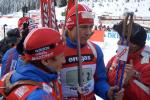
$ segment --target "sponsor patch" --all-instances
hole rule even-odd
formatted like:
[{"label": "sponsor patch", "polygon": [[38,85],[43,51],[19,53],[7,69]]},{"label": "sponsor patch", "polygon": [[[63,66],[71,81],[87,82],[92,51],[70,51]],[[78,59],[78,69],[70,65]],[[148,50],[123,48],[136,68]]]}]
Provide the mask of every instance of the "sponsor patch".
[{"label": "sponsor patch", "polygon": [[[71,56],[67,56],[66,59],[66,64],[75,63],[79,62],[78,61],[78,57],[75,55]],[[82,55],[82,60],[81,58],[82,62],[88,62],[93,60],[94,59],[94,55],[90,54],[84,54],[86,55]]]},{"label": "sponsor patch", "polygon": [[29,88],[26,86],[22,86],[18,88],[15,92],[15,93],[18,98],[22,98],[20,97],[24,96],[25,93],[29,91]]}]

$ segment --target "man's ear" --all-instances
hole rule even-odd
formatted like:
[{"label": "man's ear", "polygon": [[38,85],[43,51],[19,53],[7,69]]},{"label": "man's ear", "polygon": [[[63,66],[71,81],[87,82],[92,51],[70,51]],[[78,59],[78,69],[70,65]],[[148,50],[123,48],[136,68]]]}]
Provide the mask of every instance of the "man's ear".
[{"label": "man's ear", "polygon": [[52,59],[41,60],[41,63],[46,66],[48,66],[49,63],[53,63],[56,59],[54,58],[50,58]]},{"label": "man's ear", "polygon": [[48,66],[48,60],[41,60],[41,63],[46,66]]},{"label": "man's ear", "polygon": [[75,40],[75,38],[73,34],[74,34],[72,30],[68,30],[67,34],[70,39],[70,40],[74,42]]}]

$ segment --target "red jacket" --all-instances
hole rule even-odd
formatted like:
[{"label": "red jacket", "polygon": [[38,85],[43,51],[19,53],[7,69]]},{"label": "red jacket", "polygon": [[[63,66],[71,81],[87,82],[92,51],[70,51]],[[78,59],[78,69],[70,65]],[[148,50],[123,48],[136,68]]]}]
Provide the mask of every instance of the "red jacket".
[{"label": "red jacket", "polygon": [[[146,47],[134,53],[129,55],[128,57],[127,64],[132,58],[133,62],[133,66],[136,71],[140,73],[140,77],[138,77],[138,78],[134,76],[129,80],[128,85],[124,86],[125,90],[124,96],[123,100],[150,100],[150,47]],[[108,63],[106,67],[107,67],[108,70],[107,71],[108,81],[111,86],[113,86],[115,82],[116,73],[116,69],[115,65],[117,66],[116,62],[116,57],[114,56]],[[119,77],[121,73],[121,69],[119,71]],[[144,56],[147,59],[149,60],[145,60],[144,59]],[[143,59],[145,61],[143,63]],[[122,69],[122,66],[120,66],[121,67]],[[120,77],[119,78],[120,80]]]}]

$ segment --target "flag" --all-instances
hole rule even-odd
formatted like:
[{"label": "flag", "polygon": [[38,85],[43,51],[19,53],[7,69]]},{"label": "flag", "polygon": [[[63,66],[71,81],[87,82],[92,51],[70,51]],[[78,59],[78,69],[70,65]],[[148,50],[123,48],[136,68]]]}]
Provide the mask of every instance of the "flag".
[{"label": "flag", "polygon": [[54,0],[41,0],[41,4],[40,2],[41,6],[41,17],[42,25],[43,27],[47,27],[54,28],[52,29],[58,30],[56,18],[55,11]]}]

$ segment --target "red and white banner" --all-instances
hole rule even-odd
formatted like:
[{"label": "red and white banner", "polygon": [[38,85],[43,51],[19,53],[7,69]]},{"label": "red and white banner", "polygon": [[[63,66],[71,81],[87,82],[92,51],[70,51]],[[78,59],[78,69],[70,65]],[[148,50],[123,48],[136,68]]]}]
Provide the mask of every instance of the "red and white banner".
[{"label": "red and white banner", "polygon": [[[66,18],[67,16],[67,15],[69,11],[75,4],[75,0],[68,0],[68,2],[66,12]],[[65,18],[65,22],[64,27],[66,26],[66,20]]]},{"label": "red and white banner", "polygon": [[56,18],[55,11],[54,0],[41,0],[41,16],[42,26],[45,27],[50,27],[54,29],[58,30]]}]

